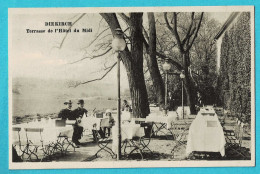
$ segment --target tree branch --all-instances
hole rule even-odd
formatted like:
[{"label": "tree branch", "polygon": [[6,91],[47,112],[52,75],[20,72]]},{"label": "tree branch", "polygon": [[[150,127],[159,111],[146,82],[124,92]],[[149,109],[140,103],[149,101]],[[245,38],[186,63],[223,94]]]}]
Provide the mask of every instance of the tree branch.
[{"label": "tree branch", "polygon": [[118,13],[119,16],[129,25],[131,25],[131,21],[129,17],[123,13]]},{"label": "tree branch", "polygon": [[[179,70],[182,70],[183,68],[181,64],[174,60],[173,60],[165,55],[156,51],[156,55],[163,59],[164,59],[168,58],[170,63],[171,63],[176,66]],[[149,45],[145,39],[143,35],[142,36],[143,41],[146,51],[146,53],[149,54]]]},{"label": "tree branch", "polygon": [[92,45],[103,33],[109,29],[109,27],[105,29],[97,35],[94,39],[94,40],[91,41],[87,46],[82,48],[83,49],[84,49]]},{"label": "tree branch", "polygon": [[182,44],[184,45],[186,40],[190,37],[190,33],[192,28],[194,19],[194,14],[196,13],[192,12],[191,15],[191,21],[190,25],[186,34],[186,37],[183,39]]},{"label": "tree branch", "polygon": [[[72,23],[72,25],[67,29],[71,29],[72,27],[73,26],[83,17],[87,14],[85,13],[81,15]],[[60,49],[61,49],[68,34],[68,33],[67,31],[63,39],[62,38],[62,43],[61,41],[60,46],[56,47]]]},{"label": "tree branch", "polygon": [[183,70],[183,66],[178,62],[172,59],[161,53],[157,52],[156,51],[156,55],[161,58],[164,59],[166,59],[167,58],[169,62],[170,63],[174,65],[178,70]]},{"label": "tree branch", "polygon": [[[117,28],[121,28],[120,24],[119,23],[115,13],[100,13],[100,14],[105,20],[109,26],[111,31],[112,35],[115,35],[115,29]],[[131,61],[131,53],[128,48],[127,46],[124,51],[122,53],[122,57],[121,57],[123,62],[125,63],[129,61]]]},{"label": "tree branch", "polygon": [[171,27],[168,20],[167,13],[166,11],[164,14],[164,18],[167,26],[170,31],[172,32],[176,39],[180,50],[182,52],[184,52],[182,43],[179,36],[177,29],[177,13],[174,12],[173,14],[173,18],[174,28]]},{"label": "tree branch", "polygon": [[190,49],[193,43],[197,36],[198,32],[200,28],[203,17],[204,12],[202,12],[200,18],[200,20],[196,29],[196,31],[193,38],[191,42],[188,46],[186,50],[187,51]]},{"label": "tree branch", "polygon": [[112,36],[111,32],[110,34],[108,34],[100,38],[99,41],[104,39],[109,36]]},{"label": "tree branch", "polygon": [[143,26],[143,33],[145,37],[146,40],[149,40],[149,37],[147,32]]},{"label": "tree branch", "polygon": [[92,59],[103,56],[109,52],[111,49],[112,51],[112,47],[111,47],[103,53],[101,54],[88,57],[84,57],[79,60],[78,60],[74,62],[69,63],[69,64],[73,64],[81,61],[85,59],[89,59],[87,58]]},{"label": "tree branch", "polygon": [[105,43],[100,43],[95,46],[95,49],[92,50],[92,54],[93,53],[99,52],[99,50],[106,50],[111,47],[111,43],[109,42],[103,42]]},{"label": "tree branch", "polygon": [[195,84],[195,86],[198,86],[198,83],[193,76],[193,73],[197,75],[197,74],[190,69],[190,76],[193,81]]},{"label": "tree branch", "polygon": [[167,15],[167,12],[164,12],[164,18],[167,26],[170,31],[174,34],[174,31],[172,27],[170,26]]},{"label": "tree branch", "polygon": [[105,73],[104,75],[99,78],[98,78],[84,82],[78,83],[73,87],[76,87],[80,85],[85,84],[92,82],[101,80],[114,68],[117,63],[116,61]]}]

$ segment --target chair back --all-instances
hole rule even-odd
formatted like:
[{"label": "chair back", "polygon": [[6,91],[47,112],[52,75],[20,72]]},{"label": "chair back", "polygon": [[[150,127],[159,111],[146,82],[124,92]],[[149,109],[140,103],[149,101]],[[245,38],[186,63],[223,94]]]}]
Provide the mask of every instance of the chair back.
[{"label": "chair back", "polygon": [[171,129],[174,135],[175,134],[188,134],[188,131],[190,124],[182,123],[172,123],[171,128]]},{"label": "chair back", "polygon": [[187,141],[188,132],[189,128],[189,124],[183,123],[172,123],[172,125],[171,129],[170,129],[174,139],[178,141]]},{"label": "chair back", "polygon": [[58,127],[65,127],[66,125],[66,120],[55,120],[55,126]]},{"label": "chair back", "polygon": [[26,133],[27,144],[28,143],[34,143],[32,144],[36,143],[43,142],[42,136],[43,128],[24,128],[24,129]]},{"label": "chair back", "polygon": [[43,128],[25,128],[25,131],[28,132],[39,132],[39,133],[43,132]]},{"label": "chair back", "polygon": [[13,126],[12,131],[15,131],[20,132],[21,130],[21,128],[19,127],[14,127]]},{"label": "chair back", "polygon": [[13,136],[13,140],[14,139],[18,140],[19,146],[21,144],[21,140],[20,135],[21,128],[19,127],[12,127]]}]

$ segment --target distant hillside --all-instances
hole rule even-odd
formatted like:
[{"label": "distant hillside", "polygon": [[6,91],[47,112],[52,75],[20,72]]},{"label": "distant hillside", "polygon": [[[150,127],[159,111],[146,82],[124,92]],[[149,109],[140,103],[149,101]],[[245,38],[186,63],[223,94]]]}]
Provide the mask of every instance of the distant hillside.
[{"label": "distant hillside", "polygon": [[76,83],[75,81],[71,80],[61,80],[47,79],[25,78],[14,78],[12,82],[13,86],[12,90],[14,97],[18,96],[24,98],[44,97],[63,98],[79,98],[83,97],[83,98],[100,96],[105,97],[109,97],[111,98],[116,97],[117,92],[115,86],[117,84],[105,84],[100,81],[87,84],[78,86],[79,87],[69,87],[69,84]]},{"label": "distant hillside", "polygon": [[[91,110],[95,108],[100,109],[104,109],[109,108],[116,107],[117,90],[116,84],[101,83],[102,81],[93,82],[85,85],[81,85],[75,88],[73,87],[69,87],[69,84],[76,82],[72,80],[60,80],[48,79],[26,78],[14,78],[12,82],[12,93],[13,95],[12,102],[13,108],[12,106],[13,115],[18,116],[29,114],[37,114],[56,113],[64,107],[63,102],[68,99],[71,99],[73,102],[73,108],[77,107],[76,101],[79,99],[84,99],[86,102],[86,108]],[[121,92],[123,94],[127,89]]]}]

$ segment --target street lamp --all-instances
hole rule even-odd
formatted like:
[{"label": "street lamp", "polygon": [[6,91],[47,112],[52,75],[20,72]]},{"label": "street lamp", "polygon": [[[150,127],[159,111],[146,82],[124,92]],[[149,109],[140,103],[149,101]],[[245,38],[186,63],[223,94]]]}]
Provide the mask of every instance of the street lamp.
[{"label": "street lamp", "polygon": [[184,80],[185,76],[184,71],[183,69],[180,74],[180,77],[182,81],[182,110],[183,120],[184,118]]},{"label": "street lamp", "polygon": [[165,109],[164,107],[165,111],[165,114],[167,114],[167,97],[168,91],[167,93],[168,87],[168,73],[171,68],[171,65],[169,63],[167,58],[166,58],[164,63],[162,67],[163,67],[163,69],[165,72]]},{"label": "street lamp", "polygon": [[121,115],[120,117],[121,108],[120,89],[120,52],[125,50],[126,44],[126,43],[124,39],[122,30],[118,28],[115,30],[114,38],[112,42],[112,47],[117,53],[117,63],[118,69],[117,73],[118,91],[118,97],[117,108],[117,112],[118,122],[117,120],[118,128],[118,138],[117,155],[117,160],[120,160],[121,154]]}]

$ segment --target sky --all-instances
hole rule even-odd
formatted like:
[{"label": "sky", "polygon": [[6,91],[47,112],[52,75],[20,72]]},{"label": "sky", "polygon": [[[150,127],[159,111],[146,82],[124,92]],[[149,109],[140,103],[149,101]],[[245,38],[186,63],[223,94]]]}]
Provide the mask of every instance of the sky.
[{"label": "sky", "polygon": [[[104,73],[102,69],[113,64],[116,60],[116,54],[110,54],[106,56],[90,60],[91,59],[86,59],[78,63],[70,64],[70,63],[80,59],[88,54],[95,55],[100,53],[95,52],[93,54],[94,45],[84,49],[97,35],[103,29],[105,24],[104,19],[100,24],[101,16],[98,14],[88,14],[75,24],[72,29],[77,28],[80,30],[83,28],[92,28],[92,32],[85,33],[81,32],[77,33],[69,33],[66,38],[61,49],[57,48],[60,44],[66,33],[27,33],[25,29],[38,30],[44,30],[60,28],[68,28],[66,27],[52,27],[44,25],[46,21],[75,21],[80,14],[17,14],[11,16],[11,29],[9,54],[10,56],[9,60],[11,64],[12,74],[13,77],[28,77],[62,79],[72,79],[82,81],[90,80],[101,77]],[[230,14],[231,13],[210,13],[210,17],[214,18],[218,21],[223,24]],[[106,83],[111,83],[116,84],[116,68],[114,68],[102,81]],[[127,88],[128,86],[126,71],[122,65],[121,68],[121,84],[122,88]],[[108,29],[103,36],[110,33]]]},{"label": "sky", "polygon": [[[27,33],[25,29],[38,30],[43,30],[64,28],[68,27],[50,27],[45,26],[45,21],[75,21],[80,14],[60,14],[52,15],[48,14],[30,15],[19,15],[21,14],[12,16],[12,33],[11,37],[12,42],[10,50],[10,60],[12,68],[12,77],[28,77],[62,79],[72,79],[82,81],[90,80],[101,77],[104,73],[103,69],[113,64],[116,60],[115,54],[110,54],[107,56],[90,60],[91,59],[86,59],[78,63],[70,64],[72,62],[79,60],[85,56],[100,54],[96,52],[92,53],[94,47],[90,46],[88,49],[84,49],[95,37],[102,28],[101,26],[98,32],[100,18],[102,17],[98,14],[88,14],[75,24],[72,29],[92,28],[92,32],[85,33],[81,32],[77,33],[69,33],[67,36],[61,49],[57,48],[66,34],[64,33]],[[116,82],[116,68],[102,81],[109,83]],[[126,79],[126,75],[122,66],[122,74],[121,78],[122,80]],[[106,33],[110,33],[108,29]]]},{"label": "sky", "polygon": [[230,16],[231,12],[211,12],[213,13],[209,13],[209,15],[210,17],[215,19],[222,24],[226,21],[229,16]]}]

